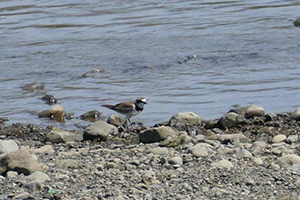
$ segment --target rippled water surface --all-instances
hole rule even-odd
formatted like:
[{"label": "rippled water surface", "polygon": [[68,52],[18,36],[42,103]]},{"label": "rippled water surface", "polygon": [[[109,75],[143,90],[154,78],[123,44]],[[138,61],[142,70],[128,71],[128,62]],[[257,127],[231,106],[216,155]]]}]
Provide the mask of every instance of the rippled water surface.
[{"label": "rippled water surface", "polygon": [[[299,1],[268,0],[212,1],[165,1],[161,3],[157,1],[97,1],[21,0],[15,1],[7,0],[0,3],[0,117],[10,117],[12,122],[35,123],[41,125],[53,124],[53,121],[38,118],[34,113],[50,108],[40,98],[46,94],[52,94],[58,98],[59,104],[65,108],[67,113],[74,113],[76,117],[90,110],[97,109],[106,117],[115,112],[100,107],[101,104],[113,104],[121,101],[134,99],[139,96],[145,96],[149,103],[144,112],[133,119],[142,122],[149,126],[168,119],[177,112],[192,111],[205,119],[213,119],[221,116],[236,104],[243,106],[251,104],[261,105],[269,112],[292,111],[299,105],[300,91],[299,79],[300,71],[300,29],[293,26],[293,22],[299,15],[300,5]],[[24,91],[21,87],[29,83],[41,83],[45,83],[45,89],[37,93]],[[91,74],[86,78],[78,78],[81,74],[94,69],[105,70],[100,73]],[[68,128],[81,121],[76,119],[65,123]],[[192,55],[198,56],[181,64],[177,63]]]}]

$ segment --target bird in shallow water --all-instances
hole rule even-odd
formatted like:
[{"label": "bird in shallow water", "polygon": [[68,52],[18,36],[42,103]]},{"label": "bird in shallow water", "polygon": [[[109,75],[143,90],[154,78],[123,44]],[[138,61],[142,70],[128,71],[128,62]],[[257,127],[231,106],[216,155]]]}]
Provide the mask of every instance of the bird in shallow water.
[{"label": "bird in shallow water", "polygon": [[132,127],[132,124],[130,118],[133,116],[137,115],[143,111],[145,103],[146,104],[147,104],[146,99],[143,97],[139,97],[134,101],[122,102],[115,105],[101,105],[104,107],[108,108],[117,112],[121,114],[126,116],[126,127],[127,131],[129,131],[128,126],[128,121]]}]

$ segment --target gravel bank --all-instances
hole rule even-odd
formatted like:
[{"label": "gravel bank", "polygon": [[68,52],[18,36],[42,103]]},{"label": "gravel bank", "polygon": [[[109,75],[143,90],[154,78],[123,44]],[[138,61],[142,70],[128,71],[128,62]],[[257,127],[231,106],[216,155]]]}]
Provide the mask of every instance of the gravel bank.
[{"label": "gravel bank", "polygon": [[133,132],[125,133],[123,127],[116,127],[103,122],[94,122],[91,126],[73,131],[58,130],[53,127],[44,128],[28,124],[21,124],[7,125],[3,121],[0,130],[0,199],[125,199],[296,199],[300,199],[300,172],[299,141],[300,123],[294,113],[262,114],[247,115],[248,111],[235,110],[228,113],[218,120],[209,121],[201,120],[196,114],[184,113],[172,117],[170,121],[147,129],[137,127]]}]

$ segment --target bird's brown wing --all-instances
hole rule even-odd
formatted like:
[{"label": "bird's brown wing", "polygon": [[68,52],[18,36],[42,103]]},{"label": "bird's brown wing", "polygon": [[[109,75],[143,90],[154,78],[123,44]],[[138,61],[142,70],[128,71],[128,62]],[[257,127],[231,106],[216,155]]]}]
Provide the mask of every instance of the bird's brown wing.
[{"label": "bird's brown wing", "polygon": [[131,102],[123,102],[115,105],[113,109],[114,110],[118,112],[127,113],[127,112],[131,112],[133,108],[134,103],[133,101]]},{"label": "bird's brown wing", "polygon": [[104,107],[114,110],[115,105],[102,105],[100,106]]}]

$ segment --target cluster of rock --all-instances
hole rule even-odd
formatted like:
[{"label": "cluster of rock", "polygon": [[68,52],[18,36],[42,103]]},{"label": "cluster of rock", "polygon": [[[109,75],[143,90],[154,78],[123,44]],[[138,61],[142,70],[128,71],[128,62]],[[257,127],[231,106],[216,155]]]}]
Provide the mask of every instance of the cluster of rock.
[{"label": "cluster of rock", "polygon": [[52,127],[43,128],[32,125],[16,124],[9,126],[2,125],[0,131],[0,199],[154,199],[299,199],[300,177],[299,135],[300,127],[300,108],[292,113],[266,114],[263,108],[259,106],[250,106],[232,110],[217,120],[208,121],[202,120],[199,116],[192,112],[176,114],[168,121],[149,128],[139,125],[128,134],[122,126],[124,119],[112,115],[107,121],[98,121],[93,123],[81,130],[71,131],[60,130]]}]

